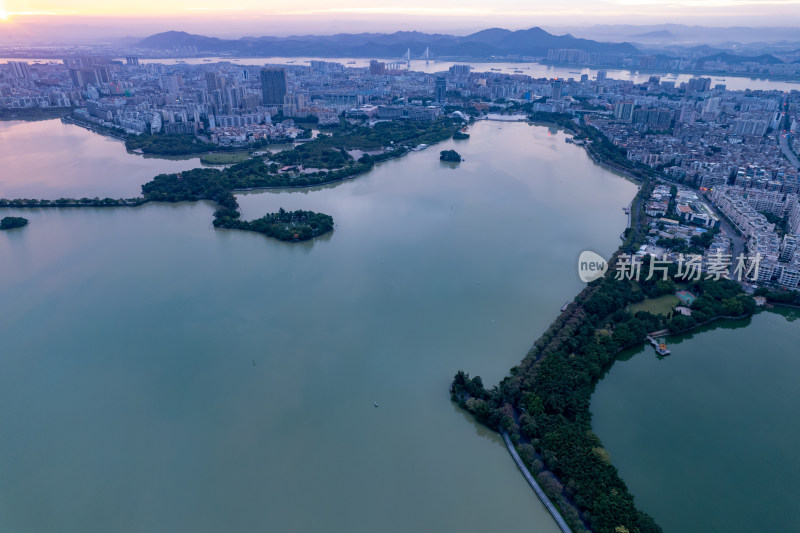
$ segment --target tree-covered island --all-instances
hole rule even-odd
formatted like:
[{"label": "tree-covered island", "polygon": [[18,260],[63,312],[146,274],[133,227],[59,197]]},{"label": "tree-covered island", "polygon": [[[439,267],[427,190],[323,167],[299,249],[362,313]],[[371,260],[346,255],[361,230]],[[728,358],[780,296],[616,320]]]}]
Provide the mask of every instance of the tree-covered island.
[{"label": "tree-covered island", "polygon": [[440,152],[440,160],[447,162],[461,162],[462,159],[459,153],[454,150],[445,150]]},{"label": "tree-covered island", "polygon": [[[252,157],[224,169],[200,168],[173,174],[161,174],[142,186],[142,197],[128,199],[62,198],[55,200],[23,199],[0,199],[0,207],[135,207],[150,202],[172,202],[210,200],[220,205],[214,216],[214,227],[253,231],[286,241],[307,240],[331,231],[334,219],[327,215],[304,211],[271,213],[252,221],[242,221],[234,192],[262,188],[306,187],[336,182],[365,173],[381,161],[402,156],[419,144],[433,144],[452,137],[462,125],[462,120],[446,117],[441,117],[432,121],[408,121],[382,122],[369,126],[343,121],[328,134],[323,134],[292,149],[261,157]],[[212,147],[187,135],[144,135],[128,137],[128,149],[140,149],[146,153],[174,154],[207,152]]]},{"label": "tree-covered island", "polygon": [[328,215],[309,211],[297,210],[292,212],[281,209],[276,213],[270,213],[260,218],[250,221],[241,220],[237,212],[235,217],[228,211],[218,211],[215,215],[214,226],[227,229],[235,229],[256,232],[279,240],[291,242],[305,241],[332,231],[334,226],[333,218]]},{"label": "tree-covered island", "polygon": [[0,222],[0,230],[4,230],[24,227],[29,223],[28,219],[21,217],[8,216],[3,218]]}]

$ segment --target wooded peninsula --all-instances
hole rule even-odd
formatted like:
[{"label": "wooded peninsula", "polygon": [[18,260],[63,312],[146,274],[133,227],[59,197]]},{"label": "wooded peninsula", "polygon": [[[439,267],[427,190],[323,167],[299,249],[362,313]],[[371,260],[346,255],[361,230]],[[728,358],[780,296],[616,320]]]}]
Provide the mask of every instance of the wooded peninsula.
[{"label": "wooded peninsula", "polygon": [[[135,207],[150,202],[173,202],[209,200],[219,204],[214,216],[214,227],[252,231],[285,241],[307,240],[331,231],[334,225],[330,215],[305,211],[271,213],[252,221],[242,221],[234,192],[262,188],[281,188],[306,187],[342,181],[367,172],[378,162],[405,155],[418,144],[434,144],[452,137],[463,126],[462,121],[446,116],[433,121],[380,122],[371,127],[343,121],[328,134],[320,134],[317,138],[277,153],[253,157],[224,169],[198,168],[175,174],[161,174],[142,186],[142,197],[119,199],[103,198],[62,198],[55,200],[27,199],[0,199],[0,207],[31,208],[58,207]],[[198,153],[210,150],[205,143],[174,135],[151,135],[127,139],[128,148],[140,148],[149,153],[185,153],[195,149]],[[362,152],[357,161],[347,150]]]},{"label": "wooded peninsula", "polygon": [[[671,332],[680,332],[718,317],[749,317],[756,311],[753,298],[745,294],[738,283],[726,279],[687,281],[677,277],[677,265],[671,265],[666,281],[657,276],[648,281],[650,259],[645,256],[640,279],[616,279],[615,267],[620,254],[636,252],[645,239],[646,224],[641,204],[652,192],[651,170],[627,160],[623,151],[594,129],[573,121],[571,116],[549,113],[534,113],[531,120],[557,124],[575,132],[575,139],[588,139],[587,149],[592,157],[640,179],[642,184],[632,205],[632,226],[626,230],[624,242],[609,261],[609,269],[605,276],[587,285],[537,341],[525,357],[498,386],[487,389],[479,376],[471,378],[464,370],[457,372],[451,385],[451,398],[489,428],[508,432],[523,461],[574,532],[623,533],[657,533],[662,529],[649,515],[636,508],[633,498],[591,425],[590,399],[597,382],[612,365],[621,350],[644,342],[649,332],[667,329]],[[685,283],[687,289],[699,297],[691,304],[692,316],[652,314],[646,311],[630,312],[629,304],[675,292],[677,283]]]}]

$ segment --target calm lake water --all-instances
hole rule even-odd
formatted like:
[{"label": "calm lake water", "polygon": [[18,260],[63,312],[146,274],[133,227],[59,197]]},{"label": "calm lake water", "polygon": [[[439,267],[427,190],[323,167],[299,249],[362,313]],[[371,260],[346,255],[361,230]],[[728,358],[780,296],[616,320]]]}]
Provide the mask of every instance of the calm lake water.
[{"label": "calm lake water", "polygon": [[800,310],[764,312],[747,321],[731,321],[686,335],[667,339],[673,355],[659,360],[651,347],[627,350],[600,382],[592,399],[593,425],[634,496],[639,507],[651,514],[667,533],[726,531],[732,533],[800,531],[800,518],[794,510],[800,494],[800,455],[796,452],[800,434],[800,391],[796,385],[800,379]]},{"label": "calm lake water", "polygon": [[0,160],[2,164],[0,175],[0,198],[31,198],[54,199],[62,197],[133,197],[141,195],[141,185],[157,174],[179,172],[201,166],[199,157],[169,160],[142,156],[128,153],[122,141],[98,135],[83,128],[53,120],[32,122],[16,121],[0,121]]},{"label": "calm lake water", "polygon": [[[447,385],[460,368],[496,384],[582,286],[574,270],[579,251],[590,248],[608,256],[617,246],[636,186],[594,165],[581,148],[564,143],[564,134],[528,124],[480,123],[467,141],[452,141],[384,163],[359,179],[314,189],[239,195],[246,218],[283,208],[320,210],[335,217],[336,231],[311,243],[287,244],[249,233],[212,229],[213,204],[154,204],[127,209],[0,210],[0,214],[29,217],[30,226],[0,234],[0,339],[0,530],[27,532],[139,531],[144,532],[293,531],[301,532],[518,531],[556,532],[555,524],[524,481],[497,436],[480,427],[449,401]],[[27,126],[51,126],[66,147],[52,153],[36,134],[2,154],[4,164],[21,169],[38,153],[37,172],[15,175],[11,189],[4,181],[3,197],[59,187],[52,195],[127,195],[164,168],[131,169],[140,165],[187,165],[126,155],[120,144],[51,121]],[[439,162],[438,151],[455,147],[466,160],[456,167]],[[5,135],[17,125],[0,124]]]}]

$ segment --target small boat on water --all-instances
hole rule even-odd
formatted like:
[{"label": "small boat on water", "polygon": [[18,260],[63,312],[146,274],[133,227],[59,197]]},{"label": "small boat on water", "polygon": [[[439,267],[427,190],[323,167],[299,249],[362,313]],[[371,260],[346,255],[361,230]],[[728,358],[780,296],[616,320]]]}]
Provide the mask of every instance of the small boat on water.
[{"label": "small boat on water", "polygon": [[498,68],[490,68],[490,70],[495,71],[499,71],[502,69]]},{"label": "small boat on water", "polygon": [[348,65],[352,65],[356,64],[356,61],[348,61],[347,63]]},{"label": "small boat on water", "polygon": [[523,71],[521,70],[514,70],[514,73],[523,73]]}]

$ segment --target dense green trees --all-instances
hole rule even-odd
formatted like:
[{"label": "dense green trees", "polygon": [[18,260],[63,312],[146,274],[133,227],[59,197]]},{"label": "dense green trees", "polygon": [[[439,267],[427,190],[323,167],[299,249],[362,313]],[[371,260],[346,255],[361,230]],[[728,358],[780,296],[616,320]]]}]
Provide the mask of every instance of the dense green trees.
[{"label": "dense green trees", "polygon": [[644,312],[632,315],[624,310],[630,302],[641,298],[641,290],[633,282],[615,280],[610,276],[592,283],[577,298],[578,305],[569,307],[539,340],[520,365],[512,369],[510,375],[491,391],[479,390],[477,378],[469,379],[463,372],[456,375],[452,387],[452,397],[486,424],[506,429],[522,444],[529,443],[534,453],[527,453],[529,468],[543,467],[560,479],[561,492],[555,490],[559,485],[549,484],[549,495],[561,509],[575,531],[581,531],[587,524],[593,531],[613,533],[620,525],[632,532],[655,532],[660,530],[650,517],[635,508],[632,497],[602,448],[599,438],[591,431],[589,403],[595,383],[612,362],[619,349],[641,341],[648,332],[663,326],[665,318]]},{"label": "dense green trees", "polygon": [[459,153],[454,150],[445,150],[440,152],[440,160],[447,162],[461,162],[462,159]]},{"label": "dense green trees", "polygon": [[27,225],[29,222],[28,220],[22,217],[17,217],[9,216],[3,218],[0,222],[0,230],[4,230],[23,227]]},{"label": "dense green trees", "polygon": [[79,199],[69,198],[60,198],[55,200],[39,199],[0,199],[0,207],[22,207],[26,208],[43,207],[115,207],[126,206],[128,207],[141,205],[147,201],[142,198],[116,199],[108,198],[102,199],[98,197],[92,198],[88,198],[84,197]]},{"label": "dense green trees", "polygon": [[239,218],[238,213],[234,217],[229,211],[219,210],[215,213],[214,227],[234,229],[257,232],[284,241],[304,241],[329,232],[333,230],[333,218],[325,214],[299,210],[291,212],[281,209],[276,213],[270,213],[258,219],[250,221],[244,221]]},{"label": "dense green trees", "polygon": [[[636,508],[632,497],[591,427],[590,400],[596,383],[612,364],[619,350],[643,342],[647,333],[667,328],[679,332],[716,316],[748,316],[754,312],[754,300],[743,293],[739,285],[729,280],[702,280],[690,283],[688,289],[699,296],[692,306],[692,317],[677,315],[671,318],[642,311],[633,314],[627,311],[629,304],[675,291],[676,264],[669,267],[666,281],[658,271],[648,280],[650,261],[645,258],[639,280],[615,280],[615,265],[620,253],[634,251],[643,242],[648,228],[640,203],[652,193],[651,172],[626,159],[624,153],[593,128],[576,125],[570,115],[534,113],[531,118],[566,126],[587,139],[594,154],[642,178],[643,182],[633,204],[633,225],[625,231],[623,245],[609,262],[610,270],[605,277],[590,283],[539,339],[520,364],[494,388],[486,390],[479,377],[471,378],[464,372],[457,373],[451,387],[451,398],[490,427],[506,429],[521,451],[521,457],[540,479],[559,481],[546,483],[548,495],[560,509],[574,531],[590,530],[602,533],[653,533],[662,531],[653,519]],[[709,232],[691,244],[696,248],[706,247],[714,233]]]},{"label": "dense green trees", "polygon": [[[479,377],[471,378],[463,372],[457,373],[451,387],[451,397],[485,424],[508,431],[516,442],[529,447],[523,455],[528,466],[536,471],[545,468],[559,479],[562,491],[554,491],[555,484],[550,484],[549,496],[560,506],[576,531],[588,525],[592,531],[614,533],[621,526],[632,532],[655,532],[661,530],[650,517],[636,509],[632,497],[602,448],[599,438],[591,431],[590,398],[596,382],[610,366],[621,349],[642,342],[648,332],[668,328],[679,332],[716,316],[749,316],[755,311],[755,303],[736,282],[728,280],[701,280],[690,283],[688,289],[699,296],[692,306],[692,317],[677,315],[670,319],[642,311],[632,314],[626,310],[629,304],[650,296],[674,292],[675,286],[672,279],[662,280],[658,275],[646,281],[648,260],[643,262],[642,282],[614,279],[613,269],[607,276],[589,284],[576,299],[576,304],[569,307],[537,342],[522,362],[495,388],[486,391]],[[674,268],[669,271],[670,277],[676,273]]]},{"label": "dense green trees", "polygon": [[184,155],[222,150],[218,145],[211,143],[205,143],[197,139],[194,135],[184,134],[141,134],[141,135],[129,135],[126,140],[126,147],[129,151],[138,149],[147,154],[168,155]]},{"label": "dense green trees", "polygon": [[[333,135],[323,135],[296,148],[271,156],[276,161],[268,164],[260,157],[251,158],[222,170],[205,168],[194,169],[176,174],[161,174],[142,186],[142,197],[127,199],[93,198],[46,200],[26,199],[0,200],[0,207],[97,207],[138,206],[150,201],[169,202],[209,200],[220,205],[215,214],[215,226],[259,232],[279,239],[292,241],[309,239],[333,230],[333,219],[327,215],[301,211],[272,213],[254,221],[241,221],[233,191],[270,187],[303,187],[339,181],[369,171],[377,162],[407,154],[411,146],[423,143],[433,143],[450,138],[461,125],[460,121],[443,117],[433,121],[402,121],[377,123],[374,127],[354,126],[344,121],[335,129]],[[170,154],[204,152],[218,147],[200,142],[191,135],[141,135],[129,137],[127,144],[128,149],[140,149],[147,153]],[[321,168],[316,173],[280,172],[279,164],[301,164],[308,168]],[[347,153],[347,149],[367,150],[385,147],[385,151],[375,155],[363,155],[357,162]]]},{"label": "dense green trees", "polygon": [[[158,176],[142,188],[146,199],[157,201],[174,201],[206,199],[216,200],[222,190],[241,190],[268,187],[305,187],[339,181],[368,171],[379,161],[403,155],[408,152],[409,148],[423,142],[432,143],[447,139],[455,132],[461,123],[445,117],[436,121],[426,122],[381,122],[371,128],[362,126],[342,127],[333,135],[321,135],[316,139],[270,156],[276,163],[266,164],[262,158],[253,158],[234,165],[224,170],[210,169],[195,169],[178,174]],[[384,147],[392,148],[378,155],[363,155],[358,161],[354,161],[346,149],[372,150]],[[315,172],[279,172],[279,165],[301,165],[307,168],[320,168]]]},{"label": "dense green trees", "polygon": [[692,312],[691,316],[685,317],[681,315],[674,316],[667,325],[671,332],[677,332],[685,330],[718,317],[743,317],[750,316],[755,312],[756,304],[752,297],[744,293],[737,282],[723,278],[719,280],[703,279],[691,282],[687,289],[698,297],[691,305]]},{"label": "dense green trees", "polygon": [[755,290],[755,296],[765,296],[769,301],[777,303],[800,305],[800,293],[793,291],[770,289],[765,287],[761,287]]},{"label": "dense green trees", "polygon": [[325,145],[328,143],[316,143],[312,141],[300,144],[291,150],[285,150],[272,155],[271,159],[285,165],[301,165],[307,168],[317,168],[332,169],[341,168],[354,162],[352,158],[343,147],[336,149]]},{"label": "dense green trees", "polygon": [[69,115],[72,111],[72,107],[32,107],[30,108],[0,108],[0,120],[17,120],[32,121],[49,120]]}]

